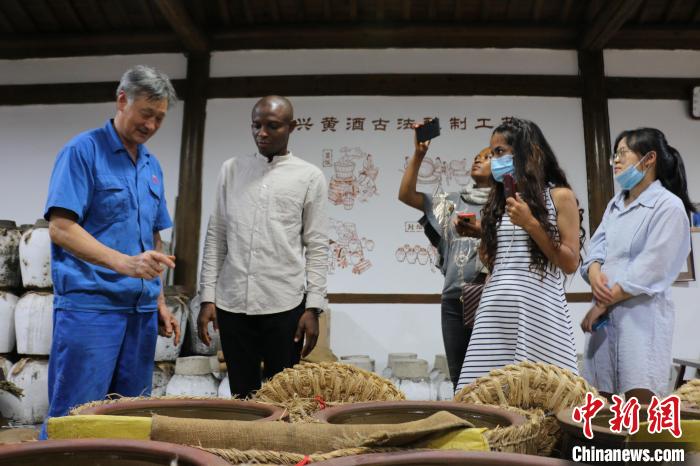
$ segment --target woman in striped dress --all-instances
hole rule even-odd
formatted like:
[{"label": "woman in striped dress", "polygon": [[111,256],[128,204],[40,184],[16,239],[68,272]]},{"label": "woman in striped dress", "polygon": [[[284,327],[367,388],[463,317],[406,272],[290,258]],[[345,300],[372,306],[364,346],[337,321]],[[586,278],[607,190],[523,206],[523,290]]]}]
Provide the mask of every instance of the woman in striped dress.
[{"label": "woman in striped dress", "polygon": [[[563,288],[565,274],[575,273],[580,262],[580,250],[583,239],[581,224],[582,215],[576,198],[552,150],[538,126],[530,121],[513,118],[497,127],[492,134],[490,145],[492,152],[492,175],[497,182],[482,212],[482,231],[481,256],[491,273],[491,277],[484,289],[476,316],[474,329],[461,372],[457,390],[496,368],[526,360],[550,363],[576,372],[576,357],[572,323]],[[507,174],[515,180],[516,193],[507,199],[503,181]]]}]

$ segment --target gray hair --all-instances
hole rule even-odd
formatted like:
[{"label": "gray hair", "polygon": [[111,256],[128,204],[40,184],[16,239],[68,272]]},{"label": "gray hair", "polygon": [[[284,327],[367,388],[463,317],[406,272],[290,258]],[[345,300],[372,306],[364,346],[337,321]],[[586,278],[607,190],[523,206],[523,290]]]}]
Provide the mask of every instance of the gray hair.
[{"label": "gray hair", "polygon": [[167,99],[169,109],[177,102],[177,96],[168,76],[155,69],[145,65],[137,65],[125,72],[122,77],[116,92],[117,97],[123,90],[129,102],[139,97],[144,96],[149,100],[158,100]]}]

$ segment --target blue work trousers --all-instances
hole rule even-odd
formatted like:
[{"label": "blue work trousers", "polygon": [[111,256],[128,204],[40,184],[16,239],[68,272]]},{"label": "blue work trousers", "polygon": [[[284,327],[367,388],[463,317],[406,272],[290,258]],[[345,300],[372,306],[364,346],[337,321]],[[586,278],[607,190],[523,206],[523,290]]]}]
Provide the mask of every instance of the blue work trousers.
[{"label": "blue work trousers", "polygon": [[[151,392],[155,349],[158,331],[157,312],[90,312],[59,309],[54,311],[53,339],[49,363],[48,385],[49,405],[48,417],[66,416],[71,408],[91,401],[102,400],[109,394],[118,394],[124,396],[149,396]],[[40,437],[46,439],[46,421]]]}]

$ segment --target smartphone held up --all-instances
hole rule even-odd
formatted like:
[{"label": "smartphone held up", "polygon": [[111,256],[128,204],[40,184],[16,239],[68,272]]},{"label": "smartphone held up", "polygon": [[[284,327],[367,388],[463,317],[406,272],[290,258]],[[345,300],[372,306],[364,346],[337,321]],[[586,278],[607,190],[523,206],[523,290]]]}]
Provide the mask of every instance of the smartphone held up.
[{"label": "smartphone held up", "polygon": [[416,135],[416,140],[420,143],[428,141],[440,135],[439,118],[436,117],[420,126],[415,129]]}]

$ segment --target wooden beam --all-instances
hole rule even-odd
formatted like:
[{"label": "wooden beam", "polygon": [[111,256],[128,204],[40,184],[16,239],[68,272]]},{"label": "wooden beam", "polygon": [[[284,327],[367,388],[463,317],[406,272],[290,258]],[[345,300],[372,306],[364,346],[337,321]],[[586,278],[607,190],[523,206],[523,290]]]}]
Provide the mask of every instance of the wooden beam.
[{"label": "wooden beam", "polygon": [[604,61],[602,51],[578,51],[578,59],[580,74],[583,81],[582,112],[584,128],[584,141],[585,145],[588,189],[589,227],[588,233],[592,236],[600,223],[608,202],[614,195],[612,169],[609,164],[609,158],[612,151],[611,146],[608,110],[604,70]]},{"label": "wooden beam", "polygon": [[22,3],[18,0],[4,0],[2,6],[5,12],[11,19],[17,30],[24,32],[33,32],[38,30],[36,23],[27,12]]},{"label": "wooden beam", "polygon": [[693,86],[697,85],[699,80],[696,78],[640,78],[618,77],[608,77],[606,80],[606,90],[608,99],[616,98],[623,99],[646,99],[681,100],[689,101]]},{"label": "wooden beam", "polygon": [[[441,294],[366,294],[344,293],[328,293],[328,300],[330,304],[441,304]],[[579,293],[566,293],[566,298],[569,303],[586,303],[591,302],[593,298],[592,293]]]},{"label": "wooden beam", "polygon": [[535,0],[533,6],[533,11],[532,15],[535,22],[539,22],[542,18],[543,11],[544,5],[544,0]]},{"label": "wooden beam", "polygon": [[108,24],[103,15],[99,6],[95,0],[72,0],[71,3],[79,17],[88,30],[98,33],[108,29]]},{"label": "wooden beam", "polygon": [[367,75],[314,75],[211,78],[207,88],[207,98],[232,98],[257,97],[274,93],[289,96],[366,95],[414,96],[419,95],[491,95],[579,97],[583,94],[580,78],[575,76],[498,75],[420,74],[369,74]]},{"label": "wooden beam", "polygon": [[669,6],[668,6],[665,14],[664,21],[665,23],[669,23],[673,18],[676,11],[680,5],[682,3],[687,0],[673,0]]},{"label": "wooden beam", "polygon": [[278,0],[267,0],[268,2],[268,9],[272,18],[273,22],[280,22],[281,19],[279,5],[277,1]]},{"label": "wooden beam", "polygon": [[358,1],[356,0],[350,0],[349,3],[349,17],[350,21],[356,21],[358,17]]},{"label": "wooden beam", "polygon": [[410,21],[411,17],[411,6],[412,0],[403,0],[402,5],[402,19],[405,21]]},{"label": "wooden beam", "polygon": [[176,265],[174,276],[174,284],[184,286],[190,295],[196,292],[201,215],[202,162],[207,100],[206,90],[209,77],[210,61],[210,54],[191,54],[188,59],[187,72],[187,85],[183,115],[178,192],[176,207],[174,234]]},{"label": "wooden beam", "polygon": [[461,0],[455,0],[454,10],[453,15],[453,20],[456,21],[460,21],[462,20],[463,12],[462,4]]},{"label": "wooden beam", "polygon": [[212,34],[212,50],[275,49],[366,48],[407,47],[436,48],[470,48],[493,47],[502,48],[523,47],[557,49],[565,49],[575,47],[576,31],[571,28],[539,27],[516,27],[504,25],[480,26],[465,27],[454,23],[443,23],[439,25],[408,24],[404,23],[390,26],[382,25],[366,25],[359,26],[343,24],[329,25],[325,23],[315,25],[244,28]]},{"label": "wooden beam", "polygon": [[384,19],[385,13],[385,0],[376,0],[374,3],[376,11],[376,13],[375,17],[377,21],[381,21]]},{"label": "wooden beam", "polygon": [[129,34],[78,34],[47,34],[28,36],[8,36],[0,37],[0,59],[39,58],[71,56],[89,56],[152,53],[166,53],[181,52],[182,48],[174,34],[146,34],[133,33]]},{"label": "wooden beam", "polygon": [[560,15],[559,17],[562,22],[567,23],[569,22],[569,18],[570,14],[573,4],[573,0],[565,0],[563,5],[561,9]]},{"label": "wooden beam", "polygon": [[331,0],[323,0],[323,11],[324,9],[323,17],[325,21],[331,21],[332,17],[333,17],[332,12]]},{"label": "wooden beam", "polygon": [[596,16],[593,22],[584,33],[581,39],[579,48],[585,50],[599,50],[604,48],[612,37],[634,14],[639,8],[643,0],[609,0]]},{"label": "wooden beam", "polygon": [[4,32],[2,33],[11,34],[17,32],[3,11],[0,8],[0,29]]},{"label": "wooden beam", "polygon": [[229,11],[228,0],[217,0],[219,15],[222,19],[222,23],[226,26],[231,26],[231,16]]},{"label": "wooden beam", "polygon": [[608,48],[627,49],[663,49],[667,50],[678,49],[685,49],[696,50],[700,49],[700,27],[692,27],[692,25],[687,28],[674,27],[660,28],[641,27],[637,26],[633,27],[627,27],[619,31],[612,37],[607,45]]},{"label": "wooden beam", "polygon": [[[74,104],[115,102],[115,94],[118,82],[90,82],[85,83],[40,84],[20,85],[0,85],[0,106],[37,105]],[[186,84],[184,80],[172,80],[178,95],[185,95]]]},{"label": "wooden beam", "polygon": [[187,51],[197,53],[204,53],[209,50],[208,41],[204,33],[193,21],[184,6],[183,0],[153,0],[160,11],[168,22]]},{"label": "wooden beam", "polygon": [[[340,76],[328,75],[280,77],[209,78],[207,98],[253,97],[269,93],[270,89],[282,87],[287,95],[350,95],[350,86],[355,86],[357,95],[468,95],[476,93],[482,95],[535,95],[577,97],[582,95],[582,85],[579,77],[569,76],[455,75],[362,75]],[[14,85],[0,85],[0,105],[69,104],[113,102],[117,82],[88,82],[80,83]],[[644,78],[606,77],[605,84],[607,98],[686,100],[697,80],[693,78]],[[172,82],[182,100],[186,99],[187,80],[179,79]],[[390,83],[395,87],[409,85],[409,91],[392,90]],[[304,87],[300,82],[309,79],[314,82]],[[415,89],[418,85],[423,86],[424,92]],[[227,91],[226,86],[236,86]],[[329,81],[339,83],[330,86]],[[546,88],[557,88],[554,92]]]},{"label": "wooden beam", "polygon": [[246,23],[251,24],[254,22],[254,17],[252,12],[252,8],[250,4],[250,0],[241,0],[242,2],[242,6]]}]

